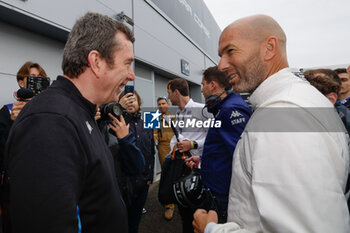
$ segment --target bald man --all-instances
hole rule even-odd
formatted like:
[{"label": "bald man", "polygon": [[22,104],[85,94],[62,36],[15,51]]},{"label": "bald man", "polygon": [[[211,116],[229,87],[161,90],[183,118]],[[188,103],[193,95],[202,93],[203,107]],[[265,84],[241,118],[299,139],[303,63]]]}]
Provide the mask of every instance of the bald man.
[{"label": "bald man", "polygon": [[249,121],[234,152],[228,211],[228,224],[217,224],[217,215],[215,211],[207,211],[200,209],[195,212],[193,224],[196,233],[259,232],[334,232],[341,233],[350,232],[350,220],[344,193],[349,164],[349,151],[344,127],[328,99],[302,78],[297,70],[289,68],[286,55],[286,36],[279,24],[269,16],[255,15],[232,22],[222,33],[219,42],[219,69],[225,72],[236,92],[251,92],[250,101],[255,111]]}]

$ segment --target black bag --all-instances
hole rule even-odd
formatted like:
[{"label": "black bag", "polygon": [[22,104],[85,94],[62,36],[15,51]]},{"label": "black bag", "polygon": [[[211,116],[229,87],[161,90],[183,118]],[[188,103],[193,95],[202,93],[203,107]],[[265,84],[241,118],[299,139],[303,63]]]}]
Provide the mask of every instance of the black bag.
[{"label": "black bag", "polygon": [[189,174],[191,171],[191,169],[185,165],[185,159],[191,156],[190,152],[181,153],[176,149],[177,145],[176,143],[173,149],[173,153],[168,155],[165,159],[162,168],[160,181],[159,185],[158,198],[161,204],[165,205],[170,204],[177,203],[176,200],[173,188],[173,184],[175,183],[182,177]]}]

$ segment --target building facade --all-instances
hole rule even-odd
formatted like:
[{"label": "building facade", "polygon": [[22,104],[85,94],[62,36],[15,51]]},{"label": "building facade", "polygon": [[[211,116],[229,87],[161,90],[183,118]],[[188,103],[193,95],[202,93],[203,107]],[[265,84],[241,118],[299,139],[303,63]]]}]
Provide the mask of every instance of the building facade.
[{"label": "building facade", "polygon": [[17,90],[16,73],[24,62],[29,61],[38,62],[46,71],[51,80],[55,80],[58,74],[62,74],[61,66],[62,54],[66,39],[70,30],[77,19],[89,11],[101,13],[122,21],[134,31],[136,40],[134,45],[135,61],[134,68],[136,76],[134,84],[136,89],[140,94],[143,100],[143,106],[155,108],[157,96],[167,96],[166,85],[169,80],[176,77],[182,77],[189,81],[192,98],[196,101],[204,102],[200,90],[200,85],[203,70],[218,63],[219,58],[217,54],[218,41],[221,31],[211,14],[202,0],[80,0],[70,1],[64,0],[60,1],[34,0],[5,0],[0,2],[0,82],[0,106],[7,103],[14,102],[13,92]]}]

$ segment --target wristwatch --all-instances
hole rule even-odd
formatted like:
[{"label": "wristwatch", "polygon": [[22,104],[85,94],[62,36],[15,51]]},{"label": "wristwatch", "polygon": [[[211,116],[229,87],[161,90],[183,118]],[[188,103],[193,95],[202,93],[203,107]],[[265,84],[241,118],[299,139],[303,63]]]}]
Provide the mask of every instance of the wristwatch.
[{"label": "wristwatch", "polygon": [[193,141],[193,146],[194,144],[193,148],[195,149],[198,149],[198,143],[195,141]]}]

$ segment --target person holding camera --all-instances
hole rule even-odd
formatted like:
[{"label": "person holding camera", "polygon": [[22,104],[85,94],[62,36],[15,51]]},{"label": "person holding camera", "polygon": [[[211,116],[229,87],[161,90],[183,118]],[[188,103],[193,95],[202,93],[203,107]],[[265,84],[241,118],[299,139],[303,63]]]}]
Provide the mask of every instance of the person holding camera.
[{"label": "person holding camera", "polygon": [[[252,113],[251,110],[238,93],[236,94],[229,90],[231,87],[228,79],[224,73],[218,70],[217,66],[207,68],[203,73],[202,84],[202,93],[206,100],[206,106],[209,112],[215,115],[215,120],[221,121],[221,128],[212,127],[209,130],[205,140],[203,152],[201,159],[201,167],[200,171],[202,182],[205,187],[210,189],[211,193],[216,200],[219,218],[219,222],[223,223],[227,221],[228,196],[229,192],[232,169],[232,161],[233,153],[243,131]],[[188,166],[193,167],[194,163],[190,157],[187,161]]]},{"label": "person holding camera", "polygon": [[[0,152],[0,159],[2,162],[4,153],[5,145],[10,129],[14,121],[22,109],[26,104],[29,99],[19,99],[14,103],[5,105],[1,108],[0,113],[0,147],[1,145]],[[27,88],[27,77],[29,76],[42,77],[46,77],[46,73],[44,69],[37,63],[31,62],[29,61],[24,64],[21,67],[18,71],[16,76],[18,84],[20,88]]]},{"label": "person holding camera", "polygon": [[140,95],[135,91],[131,92],[122,92],[119,97],[119,103],[127,110],[123,113],[125,120],[130,124],[130,130],[136,139],[136,145],[141,151],[144,157],[145,163],[145,168],[141,175],[128,176],[133,190],[133,194],[131,203],[128,207],[128,217],[129,233],[137,233],[139,225],[148,193],[149,186],[153,181],[154,170],[155,154],[155,142],[153,136],[153,129],[143,129],[143,122],[141,118],[141,105],[142,101]]},{"label": "person holding camera", "polygon": [[69,34],[63,53],[62,68],[64,75],[57,78],[50,87],[32,100],[24,107],[11,128],[5,155],[8,159],[8,178],[10,189],[12,228],[15,233],[35,232],[40,233],[46,232],[57,233],[95,232],[104,233],[117,232],[124,233],[128,232],[126,207],[121,195],[115,173],[113,157],[102,135],[94,118],[96,114],[96,107],[112,102],[116,102],[121,89],[130,81],[134,80],[135,75],[132,69],[132,64],[134,60],[133,47],[134,37],[132,31],[125,25],[105,15],[89,12],[77,20]]},{"label": "person holding camera", "polygon": [[[100,107],[95,117],[107,144],[110,149],[113,156],[117,180],[126,206],[130,206],[133,200],[133,189],[131,186],[129,177],[139,175],[144,171],[145,165],[144,157],[140,149],[136,145],[136,139],[132,132],[129,129],[130,125],[124,119],[123,115],[117,115],[123,111],[118,103],[112,103]],[[118,114],[114,111],[112,111],[116,108],[120,108]]]},{"label": "person holding camera", "polygon": [[[5,149],[6,142],[8,138],[9,133],[13,123],[23,108],[30,99],[20,99],[18,98],[16,102],[9,104],[3,106],[0,111],[0,168],[4,171],[4,164],[3,164]],[[46,77],[46,73],[44,69],[37,63],[29,61],[24,63],[18,71],[16,76],[18,84],[20,88],[27,88],[27,76]],[[1,192],[1,207],[2,215],[1,213],[3,233],[7,233],[11,232],[11,228],[9,212],[9,200],[8,193],[4,188]]]}]

